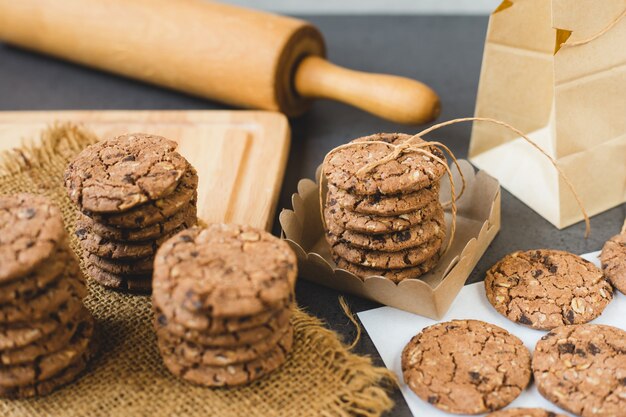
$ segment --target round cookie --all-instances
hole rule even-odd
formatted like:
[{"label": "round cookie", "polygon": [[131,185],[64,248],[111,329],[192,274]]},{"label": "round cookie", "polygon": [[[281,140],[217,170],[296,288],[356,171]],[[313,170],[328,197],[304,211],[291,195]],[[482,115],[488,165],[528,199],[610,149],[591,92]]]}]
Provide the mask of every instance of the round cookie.
[{"label": "round cookie", "polygon": [[275,332],[268,337],[253,344],[237,346],[216,347],[193,343],[181,338],[177,338],[173,337],[166,332],[157,330],[159,340],[167,351],[176,356],[178,362],[183,365],[190,367],[207,365],[212,366],[223,366],[252,361],[267,354],[280,343],[284,344],[293,338],[293,327],[290,325],[285,328]]},{"label": "round cookie", "polygon": [[196,206],[197,196],[198,177],[195,169],[189,164],[187,170],[174,192],[161,199],[145,203],[131,210],[120,213],[96,214],[98,213],[86,213],[93,221],[102,224],[112,227],[132,229],[137,229],[165,222],[176,213],[184,209],[189,205]]},{"label": "round cookie", "polygon": [[568,417],[562,414],[538,408],[512,408],[510,409],[500,410],[489,414],[485,417]]},{"label": "round cookie", "polygon": [[251,361],[223,366],[199,365],[191,367],[181,362],[179,358],[173,354],[173,351],[163,344],[162,340],[158,338],[158,344],[164,364],[173,374],[181,377],[193,383],[213,387],[242,385],[258,379],[266,375],[275,370],[285,362],[293,344],[293,338],[286,338],[286,340],[281,340],[274,349],[271,350],[264,355]]},{"label": "round cookie", "polygon": [[151,282],[152,278],[152,274],[138,275],[127,275],[108,272],[92,264],[86,263],[85,268],[89,276],[96,282],[105,287],[116,290],[133,292],[136,293],[149,293],[152,288]]},{"label": "round cookie", "polygon": [[475,320],[453,320],[428,327],[412,338],[403,350],[401,359],[404,381],[421,399],[448,413],[465,414],[479,414],[503,408],[517,398],[529,383],[531,374],[530,365],[530,354],[519,339],[505,330],[489,323]]},{"label": "round cookie", "polygon": [[342,242],[354,247],[372,250],[390,252],[395,252],[422,245],[435,238],[445,233],[445,224],[443,210],[432,218],[419,225],[403,231],[385,234],[366,234],[342,229],[332,221],[327,223],[328,229],[326,236],[328,243],[332,246],[337,243]]},{"label": "round cookie", "polygon": [[532,366],[535,382],[540,393],[547,399],[562,408],[582,417],[626,417],[626,332],[615,327],[603,325],[582,324],[584,325],[563,326],[552,330],[537,343],[533,357]]},{"label": "round cookie", "polygon": [[0,362],[3,366],[21,364],[36,361],[38,357],[60,350],[67,346],[74,335],[78,332],[82,332],[82,327],[88,326],[92,326],[93,319],[88,311],[83,307],[76,318],[60,326],[46,337],[20,348],[0,351]]},{"label": "round cookie", "polygon": [[336,187],[331,184],[328,185],[328,195],[330,200],[335,200],[340,206],[349,211],[363,214],[387,216],[395,216],[410,213],[424,207],[433,201],[439,201],[439,183],[434,183],[429,186],[412,193],[404,194],[384,195],[379,193],[372,195],[362,195],[354,194]]},{"label": "round cookie", "polygon": [[99,142],[84,149],[69,165],[64,175],[64,180],[70,199],[83,211],[102,213],[110,213],[123,212],[144,203],[162,198],[172,193],[177,186],[187,167],[187,161],[175,151],[177,144],[160,136],[138,133],[117,136],[113,139]]},{"label": "round cookie", "polygon": [[331,249],[335,255],[342,258],[351,263],[374,269],[403,269],[409,267],[414,267],[423,263],[439,253],[443,241],[441,237],[437,237],[422,245],[395,252],[390,252],[376,251],[353,247],[347,244],[340,242],[333,245]]},{"label": "round cookie", "polygon": [[327,224],[334,223],[342,229],[367,234],[377,234],[390,233],[404,231],[417,226],[427,220],[431,219],[443,211],[441,204],[437,201],[433,201],[426,206],[414,212],[393,216],[366,215],[348,211],[332,200],[333,199],[329,199],[324,210],[324,214]]},{"label": "round cookie", "polygon": [[440,258],[438,252],[435,256],[416,266],[402,269],[380,269],[370,268],[351,263],[335,255],[334,260],[338,268],[340,268],[350,272],[363,279],[374,276],[378,276],[386,278],[396,283],[398,283],[406,279],[416,279],[435,268]]},{"label": "round cookie", "polygon": [[171,301],[191,311],[206,311],[214,317],[234,317],[254,314],[283,305],[292,295],[297,275],[297,261],[295,255],[286,242],[266,232],[247,226],[213,224],[204,229],[196,227],[180,232],[160,247],[155,258],[153,278],[153,304],[165,311]]},{"label": "round cookie", "polygon": [[68,262],[78,262],[63,244],[60,244],[47,262],[43,263],[34,269],[27,275],[22,278],[10,281],[0,285],[0,304],[9,303],[13,303],[17,300],[26,300],[31,298],[47,286],[62,276]]},{"label": "round cookie", "polygon": [[75,296],[73,296],[59,306],[58,309],[40,320],[5,324],[0,325],[0,350],[5,350],[16,349],[38,341],[54,332],[60,327],[73,320],[76,315],[83,306],[82,300]]},{"label": "round cookie", "polygon": [[247,325],[255,321],[259,323],[254,326],[246,327],[242,329],[234,330],[225,330],[219,333],[190,329],[172,320],[170,320],[158,310],[156,316],[155,327],[165,329],[162,333],[166,332],[174,337],[179,337],[191,342],[207,346],[224,347],[228,347],[255,344],[260,342],[274,334],[278,333],[287,326],[292,315],[291,305],[286,308],[284,308],[270,316],[262,312],[260,316],[265,317],[265,321],[261,322],[258,318],[244,323]]},{"label": "round cookie", "polygon": [[514,253],[506,256],[492,267],[486,274],[485,285],[487,298],[498,312],[515,322],[537,329],[547,330],[563,325],[585,323],[599,316],[612,299],[612,287],[605,279],[601,271],[590,262],[572,254],[562,251],[541,249]]},{"label": "round cookie", "polygon": [[[393,151],[394,147],[379,143],[366,143],[374,141],[380,141],[396,145],[401,144],[411,137],[410,135],[394,133],[381,133],[356,139],[350,142],[360,144],[343,148],[333,152],[325,161],[324,172],[329,184],[356,194],[368,195],[383,194],[393,194],[413,192],[426,187],[438,181],[446,171],[444,165],[436,161],[432,157],[416,152],[402,153],[394,159],[378,166],[361,176],[357,175],[358,171],[370,163],[381,160]],[[433,146],[420,148],[427,151],[445,161],[445,157],[439,149]],[[411,143],[418,144],[425,142],[419,138],[414,138]]]},{"label": "round cookie", "polygon": [[116,275],[125,275],[129,276],[146,275],[151,275],[153,268],[153,257],[148,257],[130,260],[114,260],[103,258],[85,251],[83,253],[83,258],[86,264],[92,265],[106,272]]},{"label": "round cookie", "polygon": [[53,254],[56,248],[66,235],[60,209],[45,197],[27,194],[19,194],[10,196],[0,196],[0,266],[0,283],[4,283],[24,276]]},{"label": "round cookie", "polygon": [[614,236],[604,244],[600,257],[602,269],[606,277],[613,285],[617,289],[624,294],[626,294],[626,231],[624,231],[620,234]]}]

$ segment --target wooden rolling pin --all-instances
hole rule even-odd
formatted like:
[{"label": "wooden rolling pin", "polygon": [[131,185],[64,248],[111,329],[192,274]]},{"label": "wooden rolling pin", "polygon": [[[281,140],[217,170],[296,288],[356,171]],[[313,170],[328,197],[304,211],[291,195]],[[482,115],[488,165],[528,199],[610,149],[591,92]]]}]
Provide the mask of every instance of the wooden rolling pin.
[{"label": "wooden rolling pin", "polygon": [[304,21],[203,0],[0,0],[0,39],[18,46],[49,54],[76,62],[237,106],[281,111],[289,116],[300,115],[308,108],[312,98],[324,98],[342,101],[392,121],[411,124],[427,122],[439,114],[439,99],[432,89],[419,82],[396,76],[357,72],[338,67],[325,60],[325,48],[322,36],[315,27]]}]

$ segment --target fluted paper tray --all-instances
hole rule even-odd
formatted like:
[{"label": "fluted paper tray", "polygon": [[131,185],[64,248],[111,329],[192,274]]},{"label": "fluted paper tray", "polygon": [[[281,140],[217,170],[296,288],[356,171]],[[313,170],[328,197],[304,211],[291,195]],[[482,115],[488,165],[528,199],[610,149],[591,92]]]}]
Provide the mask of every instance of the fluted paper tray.
[{"label": "fluted paper tray", "polygon": [[[466,192],[457,202],[457,229],[451,248],[442,258],[436,268],[418,279],[408,279],[397,284],[383,277],[372,276],[362,280],[350,272],[337,268],[330,255],[330,248],[324,237],[319,198],[319,168],[317,173],[318,183],[306,178],[298,182],[298,193],[292,196],[293,210],[285,209],[281,212],[279,218],[285,238],[297,255],[300,273],[300,277],[344,292],[353,294],[420,315],[436,319],[443,317],[462,287],[476,264],[500,229],[500,187],[498,181],[483,171],[476,172],[466,159],[459,162],[467,183]],[[441,201],[450,201],[450,184],[445,176],[441,186]],[[450,231],[451,215],[449,207],[446,211],[447,230]],[[458,190],[461,184],[459,173],[454,171],[454,180]]]}]

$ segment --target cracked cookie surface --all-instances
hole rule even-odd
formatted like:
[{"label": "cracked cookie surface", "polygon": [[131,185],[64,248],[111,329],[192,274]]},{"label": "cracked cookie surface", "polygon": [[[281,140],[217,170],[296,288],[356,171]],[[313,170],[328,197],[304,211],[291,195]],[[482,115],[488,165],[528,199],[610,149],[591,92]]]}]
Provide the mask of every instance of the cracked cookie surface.
[{"label": "cracked cookie surface", "polygon": [[545,398],[562,408],[582,417],[626,417],[626,332],[615,327],[603,325],[582,324],[584,325],[563,326],[552,330],[537,343],[533,356],[532,367],[535,381],[539,391]]},{"label": "cracked cookie surface", "polygon": [[503,329],[485,322],[474,320],[453,320],[428,327],[411,339],[402,352],[402,368],[404,380],[411,390],[423,400],[446,412],[461,414],[477,414],[500,409],[512,402],[524,389],[529,383],[531,374],[529,352],[518,338]]},{"label": "cracked cookie surface", "polygon": [[65,236],[64,226],[60,210],[46,197],[28,194],[19,194],[10,196],[0,196],[0,284],[22,277],[52,255]]},{"label": "cracked cookie surface", "polygon": [[389,279],[394,282],[398,283],[406,279],[416,279],[435,268],[440,258],[438,252],[436,255],[416,266],[399,269],[381,269],[371,268],[356,264],[351,263],[341,257],[333,256],[333,258],[338,268],[344,269],[363,279],[373,276],[380,276]]},{"label": "cracked cookie surface", "polygon": [[[359,177],[356,172],[368,164],[383,159],[395,149],[391,146],[379,143],[366,143],[374,141],[380,141],[395,145],[401,144],[412,136],[396,133],[380,133],[364,137],[358,138],[350,142],[360,144],[336,150],[327,160],[324,167],[324,174],[330,184],[353,193],[365,195],[406,193],[416,191],[438,181],[445,172],[445,167],[431,157],[421,153],[413,152],[402,153],[393,160],[380,165]],[[445,156],[438,148],[431,146],[421,148],[430,152],[445,161]],[[415,138],[412,143],[418,144],[425,142],[421,139]]]},{"label": "cracked cookie surface", "polygon": [[512,321],[537,329],[549,330],[558,326],[585,323],[599,316],[613,297],[612,288],[599,269],[590,262],[570,253],[562,251],[541,249],[514,253],[506,256],[492,267],[486,274],[485,285],[487,298],[497,311]]},{"label": "cracked cookie surface", "polygon": [[562,414],[538,408],[510,408],[512,409],[500,410],[489,414],[485,417],[568,417]]},{"label": "cracked cookie surface", "polygon": [[175,142],[159,136],[139,133],[121,135],[109,140],[101,141],[84,149],[69,165],[64,175],[64,180],[70,199],[83,211],[102,213],[122,212],[147,202],[159,199],[168,195],[176,188],[188,165],[187,161],[175,151],[177,146]]},{"label": "cracked cookie surface", "polygon": [[171,301],[190,311],[203,311],[215,317],[228,317],[254,314],[283,305],[292,295],[297,275],[297,261],[295,255],[286,242],[266,232],[247,226],[220,224],[212,224],[205,228],[196,227],[180,232],[162,245],[156,254],[153,277],[153,301],[155,306],[165,310]]},{"label": "cracked cookie surface", "polygon": [[605,275],[615,288],[624,294],[626,294],[626,230],[608,240],[603,247],[600,257],[602,268]]}]

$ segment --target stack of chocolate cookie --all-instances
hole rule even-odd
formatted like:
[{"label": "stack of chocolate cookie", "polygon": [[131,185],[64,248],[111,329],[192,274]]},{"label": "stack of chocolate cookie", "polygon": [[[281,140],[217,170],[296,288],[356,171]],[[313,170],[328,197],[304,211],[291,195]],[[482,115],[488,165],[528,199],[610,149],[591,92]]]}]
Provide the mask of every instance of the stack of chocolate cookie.
[{"label": "stack of chocolate cookie", "polygon": [[177,143],[159,136],[144,134],[127,134],[86,147],[70,164],[65,173],[65,184],[70,198],[80,210],[75,231],[83,249],[83,258],[89,275],[97,282],[107,287],[138,292],[150,291],[154,256],[159,245],[179,231],[196,224],[197,173],[184,157],[175,151]]},{"label": "stack of chocolate cookie", "polygon": [[76,259],[69,248],[60,210],[43,197],[26,194],[0,197],[0,397],[20,398],[48,394],[56,388],[69,382],[84,370],[93,350],[92,339],[94,328],[93,318],[82,302],[87,290]]},{"label": "stack of chocolate cookie", "polygon": [[196,227],[181,232],[169,240],[159,249],[155,261],[153,288],[153,305],[155,309],[155,324],[160,352],[166,367],[174,374],[194,383],[213,387],[245,384],[266,375],[280,366],[285,360],[292,347],[293,329],[290,322],[297,271],[296,258],[287,243],[263,231],[245,226],[214,224],[205,229]]},{"label": "stack of chocolate cookie", "polygon": [[[444,165],[425,153],[408,150],[389,161],[383,161],[395,148],[380,142],[399,146],[412,136],[403,134],[376,134],[352,140],[356,145],[337,149],[326,159],[323,169],[328,185],[324,211],[327,240],[331,246],[332,255],[338,267],[349,271],[360,277],[382,276],[397,282],[409,278],[417,278],[433,268],[439,259],[445,235],[444,211],[439,201],[440,179],[446,171]],[[420,148],[431,153],[444,162],[444,154],[434,146]],[[416,145],[424,141],[416,138],[411,141]]]}]

